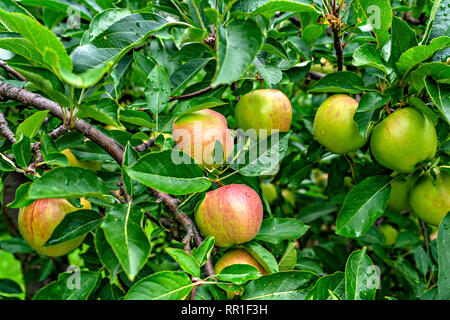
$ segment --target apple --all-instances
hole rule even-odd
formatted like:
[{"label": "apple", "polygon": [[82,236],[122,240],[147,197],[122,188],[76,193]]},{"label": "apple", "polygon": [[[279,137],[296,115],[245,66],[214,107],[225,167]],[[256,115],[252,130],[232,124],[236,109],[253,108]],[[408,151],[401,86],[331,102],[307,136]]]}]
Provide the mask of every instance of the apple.
[{"label": "apple", "polygon": [[195,220],[202,234],[206,237],[211,236],[215,236],[215,245],[219,247],[229,247],[233,245],[251,241],[258,233],[262,222],[263,214],[263,208],[261,200],[258,194],[251,188],[242,184],[231,184],[206,193],[205,197],[195,210]]},{"label": "apple", "polygon": [[392,211],[402,212],[407,211],[411,209],[409,202],[409,192],[412,186],[412,182],[410,178],[406,180],[397,178],[391,182],[391,188],[390,197],[388,201],[387,208]]},{"label": "apple", "polygon": [[[244,249],[238,248],[240,249],[233,249],[226,252],[217,262],[214,267],[215,273],[218,274],[225,268],[231,265],[238,264],[245,264],[253,266],[259,271],[262,276],[269,273]],[[242,293],[238,291],[232,292],[227,291],[227,297],[231,300],[235,295],[239,295]]]},{"label": "apple", "polygon": [[433,124],[427,117],[417,110],[411,107],[403,108],[397,110],[375,126],[371,134],[370,143],[371,152],[376,160],[385,167],[398,172],[408,173],[414,171],[417,164],[425,160],[432,159],[436,153],[437,143],[437,136]]},{"label": "apple", "polygon": [[267,130],[267,137],[275,130],[282,132],[289,131],[292,120],[292,108],[288,97],[282,92],[276,89],[259,89],[246,94],[240,97],[240,99],[235,108],[235,115],[237,126],[245,131],[251,129],[255,130],[256,136],[260,136],[260,130]]},{"label": "apple", "polygon": [[388,224],[383,224],[380,228],[381,232],[384,234],[385,240],[385,244],[388,245],[393,245],[395,244],[398,237],[398,232],[392,225]]},{"label": "apple", "polygon": [[346,154],[355,151],[364,145],[368,141],[360,133],[357,125],[353,119],[355,113],[358,106],[358,101],[347,95],[343,94],[336,94],[326,99],[319,107],[315,116],[313,127],[313,135],[315,139],[333,153],[338,154]]},{"label": "apple", "polygon": [[411,189],[409,196],[410,205],[416,215],[425,222],[431,225],[438,226],[444,217],[450,210],[450,174],[436,170],[436,179],[434,183],[430,173],[428,172],[421,176]]},{"label": "apple", "polygon": [[60,152],[65,155],[67,158],[70,166],[77,167],[94,170],[94,171],[98,171],[102,169],[102,162],[88,160],[86,161],[82,161],[78,160],[70,149],[66,149]]},{"label": "apple", "polygon": [[[234,143],[233,138],[227,124],[227,120],[222,114],[210,109],[205,109],[186,114],[179,117],[174,123],[172,129],[172,139],[175,141],[176,149],[181,150],[195,160],[199,166],[210,169],[218,167],[222,164],[226,163],[226,160],[232,155],[234,148]],[[222,161],[215,156],[215,147],[217,141],[222,145],[223,155]],[[220,161],[214,161],[215,158]]]},{"label": "apple", "polygon": [[42,255],[53,257],[62,256],[72,251],[82,243],[86,235],[81,236],[76,238],[53,246],[42,247],[50,238],[55,229],[68,213],[83,209],[91,209],[91,203],[83,198],[80,201],[83,208],[78,208],[74,207],[66,199],[40,199],[36,200],[28,206],[20,209],[18,219],[18,224],[20,232],[25,241],[35,250]]},{"label": "apple", "polygon": [[263,196],[269,204],[272,204],[277,198],[278,200],[278,196],[276,188],[274,184],[265,182],[261,182],[260,186]]}]

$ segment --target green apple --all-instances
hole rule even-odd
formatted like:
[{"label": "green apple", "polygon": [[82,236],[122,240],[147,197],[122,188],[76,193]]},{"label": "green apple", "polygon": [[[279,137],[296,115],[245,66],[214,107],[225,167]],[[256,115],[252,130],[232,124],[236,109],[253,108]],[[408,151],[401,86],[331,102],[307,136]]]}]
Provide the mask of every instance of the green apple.
[{"label": "green apple", "polygon": [[[179,117],[174,123],[172,129],[172,139],[175,141],[176,149],[181,150],[195,160],[197,164],[202,167],[211,169],[216,168],[225,163],[228,158],[233,154],[234,144],[233,138],[227,124],[227,120],[222,114],[210,109],[204,109],[202,110],[186,114]],[[223,159],[217,159],[216,149],[215,151],[216,141],[222,145],[223,155]]]},{"label": "green apple", "polygon": [[277,191],[275,185],[271,183],[267,183],[263,182],[260,185],[260,186],[263,196],[269,204],[272,204],[278,197]]},{"label": "green apple", "polygon": [[381,165],[398,172],[408,173],[413,171],[418,163],[433,158],[436,152],[437,144],[437,138],[435,129],[432,123],[427,117],[417,110],[411,107],[403,108],[397,110],[374,127],[370,139],[370,145],[371,151],[374,157]]},{"label": "green apple", "polygon": [[257,137],[260,133],[259,130],[267,130],[267,135],[273,134],[272,130],[277,130],[281,132],[289,131],[292,119],[292,108],[289,99],[284,93],[279,90],[273,89],[261,89],[250,92],[241,97],[235,108],[235,115],[237,126],[245,131],[252,129],[256,130]]},{"label": "green apple", "polygon": [[91,209],[91,203],[83,198],[80,201],[83,207],[79,208],[74,207],[66,199],[39,199],[35,201],[28,206],[19,210],[18,224],[20,232],[25,241],[35,250],[40,254],[52,257],[62,256],[72,251],[82,243],[86,235],[81,236],[56,245],[44,247],[43,246],[50,238],[55,229],[68,213],[78,210],[85,209]]},{"label": "green apple", "polygon": [[407,211],[411,209],[409,202],[409,192],[412,186],[412,179],[403,180],[405,179],[395,178],[391,183],[391,188],[390,197],[387,206],[388,210],[400,212]]},{"label": "green apple", "polygon": [[398,232],[394,227],[389,224],[383,224],[380,228],[381,232],[384,234],[385,240],[385,244],[388,245],[393,245],[395,244],[398,237]]},{"label": "green apple", "polygon": [[354,151],[361,147],[366,143],[367,139],[362,136],[359,131],[357,125],[353,119],[355,113],[358,106],[358,101],[347,95],[342,94],[338,94],[330,97],[321,104],[316,113],[313,126],[313,135],[315,139],[333,153],[338,154],[346,154]]},{"label": "green apple", "polygon": [[428,172],[421,176],[419,180],[415,183],[410,192],[409,197],[410,204],[412,209],[417,216],[425,222],[434,226],[438,226],[444,217],[450,210],[450,175],[444,172],[440,172],[436,170],[436,179],[434,183],[430,173]]},{"label": "green apple", "polygon": [[[259,271],[262,276],[269,273],[244,249],[233,249],[226,252],[217,262],[214,267],[216,274],[218,274],[225,268],[231,265],[238,264],[245,264],[253,266]],[[227,292],[227,297],[231,300],[235,295],[239,295],[242,293],[238,291],[234,292]]]},{"label": "green apple", "polygon": [[258,233],[262,222],[263,214],[263,208],[261,200],[258,194],[251,188],[242,184],[231,184],[206,193],[205,197],[195,210],[195,220],[202,234],[206,237],[211,236],[215,236],[215,245],[219,247],[229,247],[233,245],[251,241]]}]

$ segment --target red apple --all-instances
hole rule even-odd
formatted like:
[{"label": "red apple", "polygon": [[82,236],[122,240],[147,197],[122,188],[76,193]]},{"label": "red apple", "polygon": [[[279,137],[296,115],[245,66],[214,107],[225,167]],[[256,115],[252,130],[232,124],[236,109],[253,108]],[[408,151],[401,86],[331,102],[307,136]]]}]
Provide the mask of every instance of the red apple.
[{"label": "red apple", "polygon": [[[195,112],[189,113],[178,118],[174,123],[172,129],[172,137],[176,145],[176,149],[181,150],[195,160],[196,163],[203,167],[211,169],[226,163],[226,159],[233,153],[234,145],[233,138],[227,124],[227,120],[222,114],[210,109],[205,109]],[[221,143],[223,152],[223,157],[218,157],[214,150],[217,141]],[[218,161],[213,161],[218,158]]]},{"label": "red apple", "polygon": [[261,200],[258,194],[251,188],[242,184],[231,184],[206,193],[204,200],[197,207],[195,213],[195,220],[202,234],[206,237],[211,236],[215,236],[215,244],[220,247],[227,247],[252,240],[258,233],[262,222],[263,214],[263,208]]},{"label": "red apple", "polygon": [[21,208],[19,212],[18,223],[20,232],[25,241],[35,250],[40,254],[53,257],[64,255],[72,251],[76,248],[83,242],[85,235],[76,238],[59,244],[43,248],[43,246],[50,238],[55,229],[68,213],[78,210],[85,209],[91,209],[90,202],[82,198],[81,200],[82,208],[77,208],[73,206],[65,199],[38,199],[25,208]]}]

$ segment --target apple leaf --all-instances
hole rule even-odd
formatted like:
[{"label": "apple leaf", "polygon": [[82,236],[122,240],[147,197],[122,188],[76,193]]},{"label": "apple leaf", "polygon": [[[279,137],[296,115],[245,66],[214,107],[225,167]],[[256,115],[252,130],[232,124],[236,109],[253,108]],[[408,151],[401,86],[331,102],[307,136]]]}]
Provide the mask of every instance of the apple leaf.
[{"label": "apple leaf", "polygon": [[376,292],[380,282],[380,278],[377,272],[376,267],[366,253],[366,248],[353,252],[348,258],[345,269],[345,298],[348,300],[374,300]]}]

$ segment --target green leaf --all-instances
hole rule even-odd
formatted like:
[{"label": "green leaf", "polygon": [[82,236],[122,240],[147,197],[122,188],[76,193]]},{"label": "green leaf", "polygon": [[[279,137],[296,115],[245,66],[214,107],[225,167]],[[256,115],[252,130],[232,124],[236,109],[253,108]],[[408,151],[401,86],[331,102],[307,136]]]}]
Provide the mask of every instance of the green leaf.
[{"label": "green leaf", "polygon": [[30,139],[33,139],[36,134],[37,134],[40,127],[43,123],[48,114],[49,110],[45,110],[43,111],[38,111],[33,114],[29,117],[28,117],[17,127],[16,131],[16,135],[18,135],[22,134],[26,136]]},{"label": "green leaf", "polygon": [[345,298],[348,300],[374,300],[376,292],[380,282],[380,278],[377,272],[376,267],[366,253],[366,247],[360,250],[352,252],[347,261],[345,271]]},{"label": "green leaf", "polygon": [[280,272],[281,271],[285,271],[294,270],[295,266],[297,262],[297,254],[295,242],[290,242],[287,247],[285,251],[278,264]]},{"label": "green leaf", "polygon": [[22,5],[49,9],[56,12],[63,13],[67,15],[69,14],[70,10],[75,10],[79,14],[82,19],[89,20],[91,19],[91,13],[84,7],[74,2],[70,3],[64,1],[48,0],[43,1],[39,0],[18,0],[16,1]]},{"label": "green leaf", "polygon": [[213,85],[216,86],[220,84],[228,84],[239,79],[243,73],[247,70],[254,60],[262,44],[263,39],[263,35],[257,23],[252,20],[235,20],[225,28],[220,25],[217,30],[217,47],[218,53],[216,73],[214,79]]},{"label": "green leaf", "polygon": [[238,285],[242,285],[251,280],[257,279],[261,276],[258,270],[254,266],[246,264],[234,264],[224,268],[220,273],[216,275],[217,279],[220,281],[232,282]]},{"label": "green leaf", "polygon": [[391,27],[393,14],[390,2],[389,0],[356,0],[354,4],[355,12],[356,16],[361,17],[364,23],[366,23],[370,25],[376,37],[378,45],[380,48],[384,46],[389,39],[389,34],[388,32]]},{"label": "green leaf", "polygon": [[334,300],[334,298],[331,292],[332,292],[339,297],[343,297],[345,293],[345,276],[343,272],[338,271],[336,273],[322,277],[318,280],[314,288],[310,293],[306,299],[309,300]]},{"label": "green leaf", "polygon": [[244,1],[238,1],[233,5],[232,10],[233,14],[241,14],[243,13],[252,16],[260,15],[261,14],[268,15],[272,15],[276,12],[315,12],[314,1],[312,0],[248,0]]},{"label": "green leaf", "polygon": [[438,62],[433,62],[429,63],[423,64],[413,71],[411,73],[412,83],[417,91],[420,92],[424,88],[425,84],[425,77],[430,76],[435,80],[440,83],[445,83],[449,84],[450,74],[450,66],[444,63]]},{"label": "green leaf", "polygon": [[143,213],[130,202],[121,206],[117,206],[109,211],[101,226],[104,231],[105,236],[108,242],[111,246],[115,254],[128,277],[132,281],[146,263],[150,253],[150,244],[141,224]]},{"label": "green leaf", "polygon": [[437,245],[438,257],[439,272],[438,279],[438,286],[439,296],[441,300],[450,300],[450,252],[448,249],[450,246],[450,213],[447,213],[441,222],[438,229]]},{"label": "green leaf", "polygon": [[319,277],[314,273],[307,271],[289,271],[285,272],[281,272],[263,276],[249,283],[246,287],[242,299],[245,300],[303,300],[313,288]]},{"label": "green leaf", "polygon": [[167,106],[169,100],[171,87],[169,77],[167,73],[163,67],[156,65],[153,69],[149,74],[145,86],[145,95],[147,103],[147,108],[155,115],[157,115],[165,110]]},{"label": "green leaf", "polygon": [[200,278],[200,267],[198,262],[195,258],[184,251],[180,249],[168,248],[166,248],[166,252],[176,261],[177,261],[181,268],[188,273],[195,277]]},{"label": "green leaf", "polygon": [[364,91],[364,83],[360,77],[356,74],[352,72],[345,71],[341,71],[327,75],[314,84],[312,88],[307,93],[317,93],[322,92],[329,93],[347,93],[356,94]]},{"label": "green leaf", "polygon": [[450,125],[450,84],[442,84],[438,83],[428,76],[425,80],[425,86],[428,93],[433,101],[435,105],[438,109],[443,119]]},{"label": "green leaf", "polygon": [[21,13],[28,14],[28,13],[25,9],[20,6],[13,0],[2,0],[0,3],[0,9],[1,9],[7,12],[17,12]]},{"label": "green leaf", "polygon": [[212,108],[218,106],[226,104],[219,99],[212,97],[196,97],[184,102],[178,104],[174,109],[172,113],[173,116],[180,116],[197,111],[208,108]]},{"label": "green leaf", "polygon": [[124,299],[127,300],[181,300],[185,299],[192,289],[193,287],[189,277],[185,272],[163,271],[151,275],[137,282],[128,292]]},{"label": "green leaf", "polygon": [[[196,164],[187,164],[183,163],[179,164],[174,163],[172,157],[172,153],[176,153],[177,151],[166,150],[168,151],[157,152],[148,154],[139,159],[134,165],[125,169],[128,175],[133,179],[142,183],[147,186],[169,194],[180,195],[205,191],[210,187],[211,181],[204,177],[203,172]],[[179,158],[174,161],[184,160]]]},{"label": "green leaf", "polygon": [[367,43],[357,49],[353,54],[353,60],[352,64],[356,66],[369,66],[378,69],[386,74],[390,74],[392,71],[392,69],[385,65],[383,61],[379,51],[375,44]]},{"label": "green leaf", "polygon": [[30,162],[32,156],[30,139],[26,136],[25,135],[16,143],[12,145],[12,151],[14,155],[17,165],[22,168],[26,168]]},{"label": "green leaf", "polygon": [[0,248],[5,251],[7,252],[14,253],[29,253],[34,251],[26,242],[24,239],[20,238],[10,238],[12,239],[8,239],[2,240],[0,242]]},{"label": "green leaf", "polygon": [[104,230],[100,228],[97,228],[94,239],[95,248],[99,258],[101,262],[106,268],[110,273],[112,275],[111,280],[113,280],[116,275],[123,270],[122,269],[120,263],[115,254],[113,249],[107,241],[105,235]]},{"label": "green leaf", "polygon": [[310,227],[304,224],[300,220],[292,218],[269,218],[263,220],[260,230],[258,234],[254,239],[271,243],[277,244],[284,240],[289,239],[297,239],[303,236]]},{"label": "green leaf", "polygon": [[[432,24],[432,26],[429,35],[429,39],[433,39],[442,36],[450,36],[450,22],[448,18],[450,14],[450,8],[448,0],[435,0],[429,20]],[[450,48],[446,47],[448,48],[438,51],[433,57],[433,61],[445,61],[449,57],[450,53]],[[434,12],[433,12],[435,4],[440,8],[436,8],[435,16],[433,16]],[[423,43],[428,43],[428,39],[425,39],[426,33],[423,40]],[[433,17],[434,21],[431,21]]]},{"label": "green leaf", "polygon": [[[427,44],[430,38],[432,28],[436,19],[437,13],[440,8],[442,0],[434,0],[433,4],[427,24],[426,30],[425,31],[421,42],[420,45]],[[440,22],[439,20],[437,24],[438,25],[447,20],[446,18],[442,17]],[[442,28],[442,26],[438,26],[437,28]],[[445,35],[445,33],[443,34],[439,34],[441,35]],[[444,11],[445,14],[445,10],[441,10]]]},{"label": "green leaf", "polygon": [[443,48],[450,46],[450,37],[444,36],[433,39],[429,45],[424,45],[411,48],[405,52],[401,55],[397,64],[398,69],[400,73],[404,74],[408,74],[411,70],[422,62],[432,57],[435,53],[437,51]]},{"label": "green leaf", "polygon": [[389,176],[382,176],[380,175],[367,178],[357,185],[352,188],[345,198],[344,203],[337,217],[336,226],[336,233],[343,236],[354,238],[358,237],[366,233],[378,217],[382,215],[386,207],[390,194],[390,180]]},{"label": "green leaf", "polygon": [[130,123],[135,125],[138,126],[150,128],[154,128],[156,125],[148,114],[142,111],[132,110],[121,110],[120,113],[120,121]]},{"label": "green leaf", "polygon": [[255,176],[268,175],[274,174],[279,168],[279,164],[286,154],[288,149],[288,145],[291,132],[280,132],[278,133],[274,133],[267,137],[261,136],[256,140],[251,137],[247,140],[249,144],[248,148],[242,145],[241,141],[237,144],[238,152],[242,149],[239,154],[236,160],[232,163],[231,168],[238,171],[242,175],[251,177]]},{"label": "green leaf", "polygon": [[214,241],[215,241],[213,236],[212,236],[205,238],[202,244],[197,248],[193,254],[194,257],[197,261],[201,268],[207,261],[214,247]]},{"label": "green leaf", "polygon": [[267,271],[271,273],[275,273],[279,271],[279,268],[275,258],[269,251],[255,241],[251,241],[244,244],[243,246],[258,263]]},{"label": "green leaf", "polygon": [[21,286],[16,283],[16,282],[9,279],[0,279],[0,293],[13,294],[18,294],[22,292]]},{"label": "green leaf", "polygon": [[109,193],[108,189],[102,180],[98,178],[94,171],[77,167],[64,167],[60,168],[56,168],[43,174],[43,176],[33,182],[29,190],[28,195],[28,199],[55,198],[78,199],[82,197],[91,197],[103,199],[105,194]]},{"label": "green leaf", "polygon": [[297,217],[299,219],[304,223],[310,223],[321,217],[328,215],[333,212],[337,211],[338,207],[334,204],[329,202],[315,202],[317,203],[312,203],[305,206],[301,209]]},{"label": "green leaf", "polygon": [[198,58],[190,60],[174,71],[170,76],[170,82],[173,88],[172,95],[174,94],[184,87],[201,71],[202,71],[210,59],[201,58]]},{"label": "green leaf", "polygon": [[100,277],[100,273],[88,271],[84,271],[80,272],[75,270],[73,273],[63,273],[59,274],[58,280],[51,283],[41,289],[33,296],[33,300],[87,300],[90,295],[96,287]]},{"label": "green leaf", "polygon": [[89,102],[85,104],[78,105],[79,112],[77,117],[84,118],[90,118],[105,124],[110,125],[117,127],[121,127],[118,121],[118,114],[117,116],[119,106],[118,106],[117,102],[111,99],[101,99],[94,102]]},{"label": "green leaf", "polygon": [[428,117],[431,122],[435,125],[438,121],[438,117],[436,113],[434,112],[419,98],[413,96],[408,98],[408,104],[419,110],[422,113]]},{"label": "green leaf", "polygon": [[46,57],[46,53],[47,49],[50,49],[56,53],[60,66],[65,69],[72,70],[72,61],[68,55],[64,47],[55,34],[30,17],[21,13],[8,13],[0,9],[0,19],[11,31],[16,32],[23,36],[33,48],[40,55],[38,63],[46,66],[49,70],[55,72],[55,66],[54,62]]},{"label": "green leaf", "polygon": [[43,247],[48,246],[59,244],[87,234],[90,231],[96,228],[102,221],[103,217],[98,212],[91,210],[77,210],[66,215],[60,223],[55,229],[52,234],[50,239],[46,243]]},{"label": "green leaf", "polygon": [[417,46],[416,34],[403,19],[397,17],[393,17],[391,34],[392,32],[391,50],[389,60],[390,64],[396,68],[395,64],[399,59],[402,54],[409,49],[413,47]]}]

